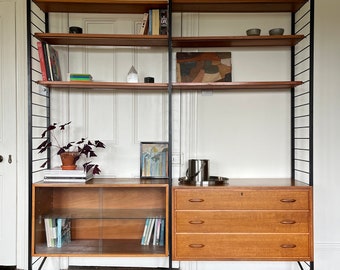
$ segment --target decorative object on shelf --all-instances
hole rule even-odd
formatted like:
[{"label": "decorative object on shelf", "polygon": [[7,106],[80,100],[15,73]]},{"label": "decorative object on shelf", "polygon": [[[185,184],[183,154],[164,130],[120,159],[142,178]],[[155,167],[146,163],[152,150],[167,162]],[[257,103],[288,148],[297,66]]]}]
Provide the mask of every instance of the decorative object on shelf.
[{"label": "decorative object on shelf", "polygon": [[82,28],[80,27],[75,26],[71,26],[70,28],[69,26],[69,33],[74,34],[82,34],[83,32]]},{"label": "decorative object on shelf", "polygon": [[261,32],[261,29],[257,28],[251,28],[253,29],[248,29],[246,32],[247,36],[259,36]]},{"label": "decorative object on shelf", "polygon": [[134,66],[132,66],[129,71],[127,77],[127,82],[130,83],[138,83],[138,74]]},{"label": "decorative object on shelf", "polygon": [[168,142],[141,142],[140,147],[140,178],[164,178],[168,177]]},{"label": "decorative object on shelf", "polygon": [[178,179],[181,184],[196,185],[201,185],[205,182],[211,185],[225,184],[228,179],[227,177],[215,176],[210,176],[209,173],[209,160],[207,159],[189,159],[188,164],[188,168],[186,172],[186,176],[182,177]]},{"label": "decorative object on shelf", "polygon": [[269,35],[283,35],[284,31],[284,29],[282,28],[275,28],[270,30],[269,31]]},{"label": "decorative object on shelf", "polygon": [[152,77],[145,77],[144,79],[144,83],[154,83],[154,78]]},{"label": "decorative object on shelf", "polygon": [[76,162],[79,158],[80,154],[79,152],[75,152],[71,151],[69,152],[64,152],[60,154],[60,158],[62,163],[61,168],[64,170],[75,170],[77,166],[76,167]]},{"label": "decorative object on shelf", "polygon": [[[93,144],[89,139],[82,138],[78,141],[71,141],[64,145],[60,144],[56,136],[55,131],[58,130],[61,132],[65,131],[65,128],[71,124],[71,121],[61,125],[54,123],[48,127],[42,132],[41,138],[47,138],[36,148],[40,151],[37,153],[42,153],[54,147],[58,149],[57,154],[61,156],[64,153],[72,153],[75,162],[77,162],[81,156],[84,156],[86,160],[82,166],[86,172],[92,171],[93,174],[100,174],[101,171],[98,164],[93,164],[92,161],[88,161],[88,158],[96,157],[97,156],[93,149],[98,148],[105,148],[105,145],[99,140],[95,140]],[[46,166],[49,160],[47,159],[41,166],[42,168]],[[55,141],[55,144],[53,144],[49,137],[45,137],[50,134],[51,139]],[[71,169],[71,167],[65,167],[67,169]],[[74,169],[77,167],[72,167]]]},{"label": "decorative object on shelf", "polygon": [[232,82],[231,52],[177,52],[176,57],[176,72],[177,82]]},{"label": "decorative object on shelf", "polygon": [[189,159],[188,164],[188,169],[186,174],[191,181],[201,182],[206,181],[208,181],[209,177],[209,160],[207,159]]}]

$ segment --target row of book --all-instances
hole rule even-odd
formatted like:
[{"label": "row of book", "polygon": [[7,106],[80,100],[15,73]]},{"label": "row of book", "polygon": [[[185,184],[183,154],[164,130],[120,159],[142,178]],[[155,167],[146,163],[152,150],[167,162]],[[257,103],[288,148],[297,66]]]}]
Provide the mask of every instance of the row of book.
[{"label": "row of book", "polygon": [[144,13],[143,16],[142,22],[139,34],[144,35],[167,35],[168,33],[168,13],[167,9],[150,9],[148,13]]},{"label": "row of book", "polygon": [[62,79],[60,67],[59,58],[57,50],[52,46],[44,42],[37,41],[37,45],[38,53],[40,63],[42,78],[43,81],[61,81]]},{"label": "row of book", "polygon": [[45,218],[44,220],[45,224],[45,228],[47,247],[55,247],[60,248],[67,244],[71,242],[71,220],[68,218]]},{"label": "row of book", "polygon": [[164,246],[165,241],[164,236],[165,238],[165,219],[163,218],[146,218],[144,229],[141,241],[141,245],[149,245],[151,244],[155,246]]}]

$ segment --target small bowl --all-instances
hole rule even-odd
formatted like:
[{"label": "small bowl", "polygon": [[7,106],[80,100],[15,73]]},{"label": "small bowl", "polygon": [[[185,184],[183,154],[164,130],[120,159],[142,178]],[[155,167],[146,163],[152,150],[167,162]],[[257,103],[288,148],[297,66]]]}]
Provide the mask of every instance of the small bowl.
[{"label": "small bowl", "polygon": [[284,29],[282,28],[275,28],[270,30],[269,31],[269,35],[283,35],[284,31]]},{"label": "small bowl", "polygon": [[253,29],[248,29],[246,32],[247,35],[250,36],[259,36],[261,32],[261,29],[255,28],[251,28]]}]

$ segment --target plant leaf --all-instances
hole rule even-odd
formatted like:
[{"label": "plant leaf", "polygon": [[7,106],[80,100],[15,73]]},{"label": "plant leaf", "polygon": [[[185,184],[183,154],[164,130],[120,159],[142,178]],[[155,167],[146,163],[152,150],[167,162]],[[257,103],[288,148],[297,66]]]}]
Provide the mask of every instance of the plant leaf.
[{"label": "plant leaf", "polygon": [[105,148],[105,147],[104,143],[100,142],[102,141],[96,140],[95,142],[95,146],[101,148]]}]

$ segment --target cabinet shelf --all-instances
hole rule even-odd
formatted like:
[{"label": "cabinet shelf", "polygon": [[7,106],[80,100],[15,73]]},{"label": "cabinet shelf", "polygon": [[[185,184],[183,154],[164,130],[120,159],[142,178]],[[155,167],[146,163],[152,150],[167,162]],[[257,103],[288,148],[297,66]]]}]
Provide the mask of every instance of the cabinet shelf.
[{"label": "cabinet shelf", "polygon": [[86,208],[82,209],[76,208],[68,208],[66,209],[53,209],[53,211],[44,215],[43,218],[59,218],[82,219],[136,219],[157,218],[155,217],[161,218],[165,218],[166,212],[165,214],[165,209],[90,209]]},{"label": "cabinet shelf", "polygon": [[[41,41],[45,42],[52,45],[65,45],[114,46],[129,46],[152,47],[166,47],[168,44],[168,37],[164,35],[127,35],[105,34],[78,34],[56,33],[35,33],[35,37]],[[302,35],[283,35],[281,36],[218,36],[182,37],[173,37],[172,42],[172,47],[247,47],[270,46],[294,46],[305,37]]]},{"label": "cabinet shelf", "polygon": [[33,0],[34,4],[35,2],[39,8],[45,12],[56,12],[79,13],[141,13],[148,12],[148,10],[153,9],[165,8],[169,2],[165,0],[98,0],[57,0],[53,1],[49,0]]},{"label": "cabinet shelf", "polygon": [[113,34],[79,34],[57,33],[35,33],[34,36],[41,41],[45,42],[52,45],[73,45],[114,46],[129,46],[152,47],[167,47],[168,43],[168,39],[166,35],[139,35],[119,34],[121,35]]},{"label": "cabinet shelf", "polygon": [[278,46],[294,46],[299,42],[305,37],[302,35],[267,35],[265,36],[216,36],[184,37],[173,37],[172,42],[173,47],[235,47],[241,47]]},{"label": "cabinet shelf", "polygon": [[301,8],[308,0],[241,0],[237,1],[233,0],[198,0],[194,1],[190,0],[172,0],[172,6],[173,12],[295,12]]},{"label": "cabinet shelf", "polygon": [[[302,81],[263,81],[259,82],[253,81],[251,82],[220,82],[198,83],[182,83],[174,82],[172,85],[173,90],[225,90],[248,89],[289,89],[297,86],[302,84]],[[46,87],[59,88],[87,89],[130,90],[144,91],[147,90],[164,91],[168,90],[168,83],[145,83],[103,82],[87,82],[53,81],[38,81],[37,83]]]},{"label": "cabinet shelf", "polygon": [[34,255],[37,256],[47,256],[51,257],[55,256],[59,256],[62,254],[63,257],[67,257],[88,256],[89,253],[94,256],[111,256],[109,257],[118,256],[136,256],[140,257],[147,256],[158,257],[156,256],[162,257],[167,256],[164,246],[145,245],[141,245],[139,239],[102,239],[90,240],[84,239],[82,240],[73,240],[68,244],[61,248],[50,248],[46,247],[46,244],[41,244],[37,245]]},{"label": "cabinet shelf", "polygon": [[159,91],[160,90],[165,91],[169,88],[167,83],[136,83],[114,82],[97,82],[93,81],[89,82],[67,81],[38,81],[37,83],[44,86],[48,87],[59,88],[85,89],[105,89],[128,90],[155,90]]},{"label": "cabinet shelf", "polygon": [[289,89],[302,84],[302,81],[263,81],[261,82],[228,82],[206,83],[173,83],[173,89],[176,90],[224,90],[247,89]]}]

